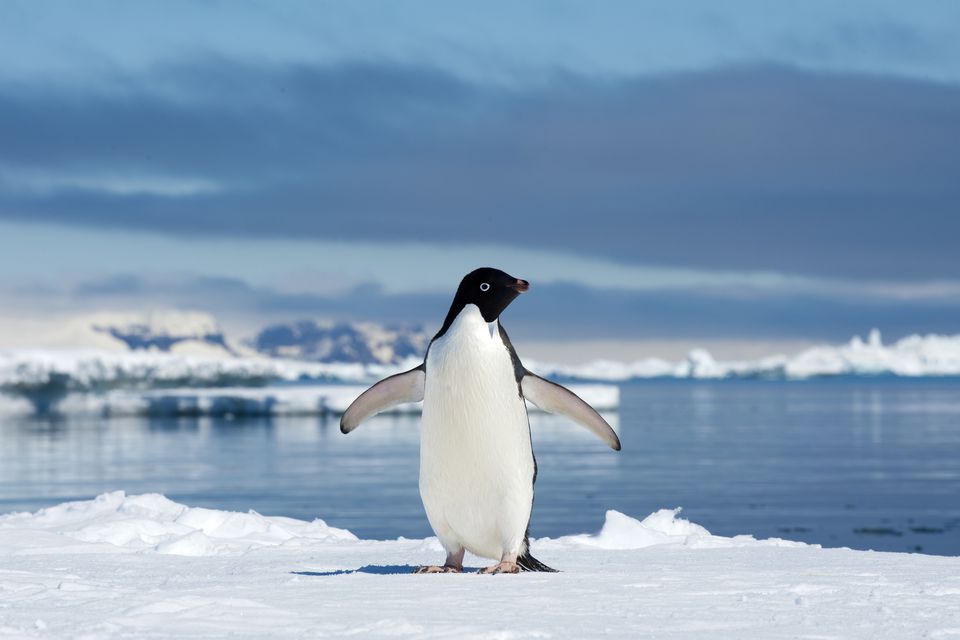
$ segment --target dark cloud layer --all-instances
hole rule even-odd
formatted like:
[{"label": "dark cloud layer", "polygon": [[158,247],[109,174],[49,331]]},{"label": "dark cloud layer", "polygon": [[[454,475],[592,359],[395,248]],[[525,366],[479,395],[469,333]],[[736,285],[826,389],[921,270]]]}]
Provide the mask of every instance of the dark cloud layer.
[{"label": "dark cloud layer", "polygon": [[[735,69],[604,82],[560,75],[540,85],[523,89],[472,85],[437,71],[381,65],[249,67],[221,59],[159,69],[144,77],[120,78],[108,87],[82,89],[65,85],[0,85],[0,177],[0,217],[153,230],[168,233],[396,241],[493,242],[570,251],[628,262],[731,269],[767,269],[854,277],[945,278],[959,274],[960,174],[956,160],[960,131],[960,87],[878,77],[806,73],[782,68]],[[110,192],[60,178],[71,175],[184,177],[220,185],[219,190],[191,195]]]}]

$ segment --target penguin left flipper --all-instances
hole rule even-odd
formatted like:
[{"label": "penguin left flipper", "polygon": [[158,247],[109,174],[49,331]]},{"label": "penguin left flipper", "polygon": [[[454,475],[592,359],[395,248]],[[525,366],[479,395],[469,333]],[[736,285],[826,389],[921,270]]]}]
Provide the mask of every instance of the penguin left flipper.
[{"label": "penguin left flipper", "polygon": [[424,397],[425,377],[425,365],[421,365],[408,371],[391,376],[378,382],[364,392],[354,400],[341,417],[340,426],[341,432],[346,434],[355,429],[361,422],[374,415],[399,404],[422,401]]},{"label": "penguin left flipper", "polygon": [[618,436],[610,426],[592,407],[571,391],[563,386],[540,377],[525,369],[521,382],[521,386],[524,397],[544,411],[565,415],[586,428],[602,439],[609,446],[613,449],[619,451],[621,446]]}]

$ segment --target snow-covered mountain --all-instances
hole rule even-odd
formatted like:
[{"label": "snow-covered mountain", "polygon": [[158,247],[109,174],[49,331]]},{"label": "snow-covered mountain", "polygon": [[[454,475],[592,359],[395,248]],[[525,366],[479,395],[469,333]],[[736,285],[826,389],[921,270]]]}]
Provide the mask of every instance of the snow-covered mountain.
[{"label": "snow-covered mountain", "polygon": [[63,349],[94,349],[111,352],[144,352],[213,357],[230,357],[242,354],[245,350],[230,341],[214,316],[205,312],[170,310],[159,311],[103,312],[75,316],[64,320],[46,335],[30,336],[38,342],[24,346]]},{"label": "snow-covered mountain", "polygon": [[195,311],[163,310],[142,312],[103,312],[80,315],[57,321],[47,321],[54,326],[43,332],[37,329],[24,338],[24,347],[60,350],[95,350],[116,353],[146,353],[223,358],[264,356],[274,358],[326,363],[395,364],[411,357],[422,357],[430,338],[420,327],[385,326],[370,322],[338,322],[305,320],[266,326],[251,339],[240,340],[235,336],[228,336],[215,317],[208,313]]},{"label": "snow-covered mountain", "polygon": [[0,412],[12,398],[24,399],[40,414],[62,405],[69,394],[106,394],[121,390],[139,393],[151,390],[177,388],[261,387],[273,384],[313,382],[368,383],[420,362],[430,338],[419,328],[385,327],[372,323],[324,323],[309,321],[269,326],[245,344],[230,339],[213,316],[202,312],[163,311],[155,312],[103,313],[73,317],[57,324],[51,332],[30,332],[31,348],[0,349]]},{"label": "snow-covered mountain", "polygon": [[301,321],[292,323],[271,325],[259,332],[250,345],[256,351],[267,356],[319,362],[347,362],[367,364],[387,364],[396,363],[410,357],[422,357],[430,338],[421,327],[384,326],[367,322],[360,323]]},{"label": "snow-covered mountain", "polygon": [[200,312],[164,311],[141,314],[103,314],[89,318],[89,325],[92,331],[108,336],[132,351],[144,350],[176,353],[237,355],[237,351],[229,344],[223,330],[212,315]]}]

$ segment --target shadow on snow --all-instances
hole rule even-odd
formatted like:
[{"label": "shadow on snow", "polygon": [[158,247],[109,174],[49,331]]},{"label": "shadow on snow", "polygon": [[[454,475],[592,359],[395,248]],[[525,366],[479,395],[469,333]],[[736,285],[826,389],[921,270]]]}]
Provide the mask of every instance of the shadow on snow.
[{"label": "shadow on snow", "polygon": [[[326,571],[292,571],[291,573],[295,575],[317,577],[324,577],[355,574],[360,573],[378,575],[387,575],[412,574],[418,567],[415,565],[367,565],[356,569],[345,569]],[[465,567],[463,573],[470,573],[479,570]]]}]

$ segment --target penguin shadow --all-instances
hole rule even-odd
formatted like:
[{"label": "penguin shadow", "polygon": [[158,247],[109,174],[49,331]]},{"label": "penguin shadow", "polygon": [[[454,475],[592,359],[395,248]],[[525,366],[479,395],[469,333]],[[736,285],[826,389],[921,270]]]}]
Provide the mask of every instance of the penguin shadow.
[{"label": "penguin shadow", "polygon": [[382,575],[412,574],[417,567],[413,565],[366,565],[355,569],[346,569],[326,571],[291,571],[293,575],[316,577],[328,577],[361,573],[365,574]]},{"label": "penguin shadow", "polygon": [[[290,571],[292,575],[315,577],[327,577],[357,574],[388,575],[398,575],[413,574],[418,567],[417,565],[366,565],[355,569],[346,569],[326,571]],[[468,568],[464,567],[464,573],[471,573],[478,572],[480,568]]]}]

